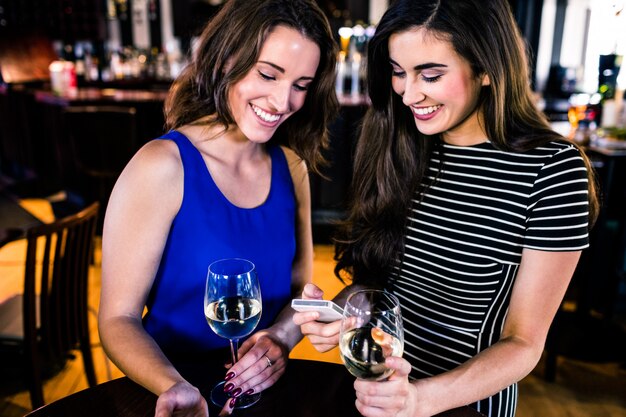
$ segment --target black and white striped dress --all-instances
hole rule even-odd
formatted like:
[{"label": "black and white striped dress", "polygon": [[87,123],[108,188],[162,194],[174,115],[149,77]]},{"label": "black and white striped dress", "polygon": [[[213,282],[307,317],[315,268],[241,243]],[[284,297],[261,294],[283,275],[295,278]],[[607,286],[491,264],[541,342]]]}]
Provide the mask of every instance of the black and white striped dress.
[{"label": "black and white striped dress", "polygon": [[[489,141],[475,146],[465,147],[443,145],[444,165],[437,182],[428,189],[421,202],[414,200],[409,218],[404,257],[398,268],[391,273],[388,289],[400,298],[405,326],[405,358],[413,364],[412,378],[435,375],[454,368],[498,340],[507,314],[510,296],[524,248],[549,251],[577,251],[588,247],[588,211],[587,172],[578,150],[569,144],[554,142],[524,153],[500,152]],[[491,417],[515,416],[518,385],[514,384],[493,396],[474,404],[474,408]],[[435,177],[442,163],[440,153],[435,153],[431,159],[430,174]]]}]

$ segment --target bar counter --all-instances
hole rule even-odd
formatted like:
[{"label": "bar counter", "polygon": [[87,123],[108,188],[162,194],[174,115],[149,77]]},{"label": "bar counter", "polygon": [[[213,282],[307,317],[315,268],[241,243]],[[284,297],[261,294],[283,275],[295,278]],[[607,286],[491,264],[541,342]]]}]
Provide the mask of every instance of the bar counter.
[{"label": "bar counter", "polygon": [[148,102],[155,102],[162,104],[166,99],[168,92],[165,90],[144,90],[136,89],[130,90],[126,89],[100,88],[89,87],[78,89],[75,94],[58,95],[49,90],[34,90],[35,100],[40,103],[58,106],[67,106],[77,104],[96,103],[100,104],[111,103],[121,104]]}]

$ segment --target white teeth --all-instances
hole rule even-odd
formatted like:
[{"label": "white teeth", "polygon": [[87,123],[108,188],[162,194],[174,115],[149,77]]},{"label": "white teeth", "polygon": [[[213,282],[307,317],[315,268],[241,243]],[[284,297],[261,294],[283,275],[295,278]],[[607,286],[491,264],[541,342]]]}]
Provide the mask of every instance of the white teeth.
[{"label": "white teeth", "polygon": [[432,113],[441,107],[441,105],[438,105],[434,106],[418,108],[412,108],[413,112],[417,115],[426,115]]},{"label": "white teeth", "polygon": [[271,123],[275,122],[279,120],[281,116],[279,115],[273,115],[268,113],[257,107],[253,105],[251,106],[256,115],[266,122]]}]

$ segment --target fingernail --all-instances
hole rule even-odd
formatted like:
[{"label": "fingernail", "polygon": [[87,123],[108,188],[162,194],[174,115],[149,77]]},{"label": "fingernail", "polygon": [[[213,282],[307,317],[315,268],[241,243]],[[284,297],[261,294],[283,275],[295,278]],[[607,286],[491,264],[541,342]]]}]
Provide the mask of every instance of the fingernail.
[{"label": "fingernail", "polygon": [[235,377],[235,373],[233,372],[228,372],[225,377],[225,381],[227,381]]},{"label": "fingernail", "polygon": [[230,408],[234,408],[236,403],[237,398],[233,398],[231,399],[229,404]]},{"label": "fingernail", "polygon": [[234,384],[233,383],[229,383],[224,386],[224,392],[229,392],[234,388]]},{"label": "fingernail", "polygon": [[238,397],[241,394],[242,390],[241,388],[238,388],[234,390],[231,395],[234,397]]},{"label": "fingernail", "polygon": [[243,394],[246,395],[250,395],[254,393],[254,389],[249,389]]}]

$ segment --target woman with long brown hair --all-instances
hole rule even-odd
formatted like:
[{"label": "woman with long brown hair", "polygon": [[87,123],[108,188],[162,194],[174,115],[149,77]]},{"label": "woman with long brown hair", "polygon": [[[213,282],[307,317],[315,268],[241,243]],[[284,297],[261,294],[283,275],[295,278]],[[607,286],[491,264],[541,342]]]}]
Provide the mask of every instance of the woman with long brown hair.
[{"label": "woman with long brown hair", "polygon": [[203,313],[204,291],[208,267],[215,259],[244,257],[254,263],[263,293],[262,315],[256,331],[240,346],[240,358],[226,373],[224,390],[232,396],[226,407],[231,410],[240,395],[257,393],[273,385],[285,370],[290,349],[303,337],[292,321],[288,302],[312,278],[312,242],[308,167],[315,169],[322,160],[321,153],[327,142],[327,129],[338,108],[334,87],[336,48],[326,17],[312,0],[229,0],[208,24],[201,35],[191,63],[174,83],[165,107],[168,134],[145,145],[128,164],[114,188],[106,213],[103,237],[102,290],[99,317],[100,338],[108,355],[125,374],[158,395],[156,415],[208,415],[207,403],[196,388],[180,374],[180,366],[215,355],[216,349],[228,346],[228,341],[210,331]]},{"label": "woman with long brown hair", "polygon": [[[518,381],[530,372],[540,358],[550,324],[562,300],[582,250],[588,246],[588,230],[596,215],[597,205],[592,170],[583,152],[551,129],[545,117],[533,104],[524,44],[506,0],[396,0],[385,13],[368,48],[368,90],[372,105],[365,117],[356,150],[349,216],[337,238],[337,275],[352,282],[338,298],[342,300],[355,288],[378,287],[394,293],[400,300],[405,327],[404,358],[388,357],[385,364],[396,371],[386,382],[356,380],[357,407],[364,416],[429,416],[467,403],[490,417],[515,415]],[[319,350],[325,350],[337,344],[339,323],[323,324],[315,321],[316,313],[297,313],[293,319]],[[312,285],[305,287],[304,297],[321,298],[321,291]]]}]

